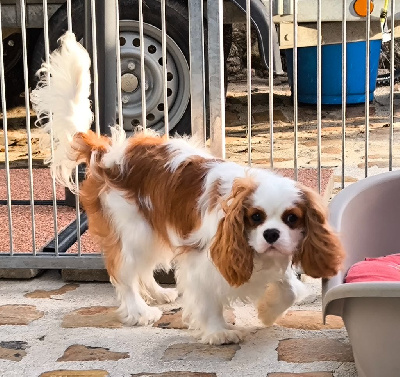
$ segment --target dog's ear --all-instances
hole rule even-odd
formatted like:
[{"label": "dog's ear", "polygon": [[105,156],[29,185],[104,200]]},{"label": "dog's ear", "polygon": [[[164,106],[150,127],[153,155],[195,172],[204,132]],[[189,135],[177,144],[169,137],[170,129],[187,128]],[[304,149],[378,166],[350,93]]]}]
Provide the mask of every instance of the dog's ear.
[{"label": "dog's ear", "polygon": [[249,177],[236,179],[233,184],[231,195],[222,204],[225,215],[220,221],[214,240],[210,249],[210,255],[213,262],[227,282],[233,287],[237,287],[248,281],[252,275],[253,267],[253,250],[248,243],[245,225],[245,215],[250,196],[254,192],[256,185]]},{"label": "dog's ear", "polygon": [[299,184],[305,214],[304,219],[304,237],[299,249],[295,254],[293,260],[294,264],[300,264],[307,275],[316,278],[327,278],[336,275],[340,269],[345,256],[344,251],[338,237],[328,223],[326,206],[323,204],[322,197],[311,189]]}]

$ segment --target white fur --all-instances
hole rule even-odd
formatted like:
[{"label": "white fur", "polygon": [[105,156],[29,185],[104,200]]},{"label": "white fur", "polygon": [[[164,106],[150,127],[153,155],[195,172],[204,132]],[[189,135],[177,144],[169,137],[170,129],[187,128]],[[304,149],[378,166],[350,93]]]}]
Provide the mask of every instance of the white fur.
[{"label": "white fur", "polygon": [[54,145],[54,154],[51,160],[51,166],[52,172],[59,182],[74,190],[74,186],[71,177],[77,163],[69,157],[71,153],[70,142],[77,132],[88,132],[92,123],[93,115],[90,109],[90,59],[86,50],[77,42],[73,33],[67,32],[60,40],[61,47],[50,55],[50,64],[43,63],[38,73],[40,81],[36,89],[32,91],[31,100],[38,117],[37,124],[42,126],[43,130],[52,134]]},{"label": "white fur", "polygon": [[168,162],[167,167],[173,172],[185,161],[190,157],[195,156],[203,157],[208,159],[213,158],[210,154],[195,145],[199,144],[198,141],[191,139],[180,137],[175,138],[177,139],[170,139],[168,142],[168,150],[172,157],[170,161]]},{"label": "white fur", "polygon": [[120,167],[123,172],[124,163],[124,159],[126,148],[128,145],[128,139],[126,138],[126,134],[123,128],[117,125],[111,128],[111,146],[107,153],[105,153],[102,159],[102,162],[106,168],[111,168],[115,165],[121,166]]},{"label": "white fur", "polygon": [[154,235],[151,227],[142,216],[135,204],[131,204],[125,200],[122,194],[115,190],[103,194],[101,198],[103,206],[111,219],[114,227],[120,237],[122,248],[121,252],[123,260],[122,266],[119,272],[118,283],[114,282],[121,305],[118,311],[123,322],[133,325],[146,325],[157,321],[161,316],[162,312],[157,308],[148,306],[139,291],[144,290],[146,297],[159,303],[171,302],[175,300],[177,296],[176,290],[167,290],[159,286],[154,280],[153,272],[157,267],[162,266],[166,268],[170,268],[170,262],[173,256],[171,251],[163,246]]},{"label": "white fur", "polygon": [[280,233],[279,239],[273,244],[273,248],[277,249],[279,252],[291,255],[296,249],[302,237],[301,229],[291,229],[282,221],[281,217],[285,210],[295,206],[300,199],[299,192],[297,188],[290,179],[279,177],[279,180],[270,172],[259,169],[254,169],[253,175],[259,184],[257,189],[252,198],[254,207],[263,208],[267,215],[266,221],[251,232],[249,236],[249,244],[259,253],[264,253],[270,250],[272,246],[265,241],[263,234],[267,229],[277,229]]}]

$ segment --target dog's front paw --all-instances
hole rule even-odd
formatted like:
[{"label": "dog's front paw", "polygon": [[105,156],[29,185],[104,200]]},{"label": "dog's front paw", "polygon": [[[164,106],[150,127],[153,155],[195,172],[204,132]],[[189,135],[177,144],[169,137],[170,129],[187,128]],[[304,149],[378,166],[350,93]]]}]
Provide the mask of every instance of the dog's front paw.
[{"label": "dog's front paw", "polygon": [[125,308],[121,307],[118,312],[120,319],[125,325],[132,326],[136,325],[143,326],[151,324],[157,321],[161,318],[162,312],[159,308],[155,307],[150,307],[142,308],[142,310],[128,310]]},{"label": "dog's front paw", "polygon": [[147,312],[143,312],[138,321],[138,325],[148,325],[152,324],[160,319],[163,313],[159,308],[155,307],[148,307],[146,311]]},{"label": "dog's front paw", "polygon": [[264,308],[264,310],[260,310],[259,308],[258,315],[259,319],[261,320],[263,324],[267,327],[273,326],[276,321],[281,318],[285,315],[287,311],[285,311],[282,313],[275,313],[271,310]]},{"label": "dog's front paw", "polygon": [[243,332],[239,330],[235,329],[224,329],[226,330],[219,331],[212,333],[206,334],[202,336],[200,341],[205,344],[216,345],[239,343],[243,338]]}]

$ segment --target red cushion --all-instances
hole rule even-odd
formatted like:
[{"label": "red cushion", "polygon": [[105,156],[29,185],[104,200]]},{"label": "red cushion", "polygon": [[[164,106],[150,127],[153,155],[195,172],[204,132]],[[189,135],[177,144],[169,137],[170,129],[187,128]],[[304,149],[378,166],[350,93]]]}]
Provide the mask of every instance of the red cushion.
[{"label": "red cushion", "polygon": [[363,261],[354,264],[349,270],[345,279],[345,283],[364,282],[387,281],[400,281],[400,254],[394,254],[383,257],[377,258],[367,258]]}]

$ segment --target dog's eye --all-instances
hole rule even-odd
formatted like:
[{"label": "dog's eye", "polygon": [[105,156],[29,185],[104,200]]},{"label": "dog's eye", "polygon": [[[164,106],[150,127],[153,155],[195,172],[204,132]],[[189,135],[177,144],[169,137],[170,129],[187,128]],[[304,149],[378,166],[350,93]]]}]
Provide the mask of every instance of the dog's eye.
[{"label": "dog's eye", "polygon": [[260,222],[262,219],[262,217],[260,213],[258,212],[255,213],[251,215],[251,219],[255,222]]},{"label": "dog's eye", "polygon": [[294,214],[289,214],[286,218],[286,222],[288,225],[292,225],[296,223],[298,219],[298,216]]}]

